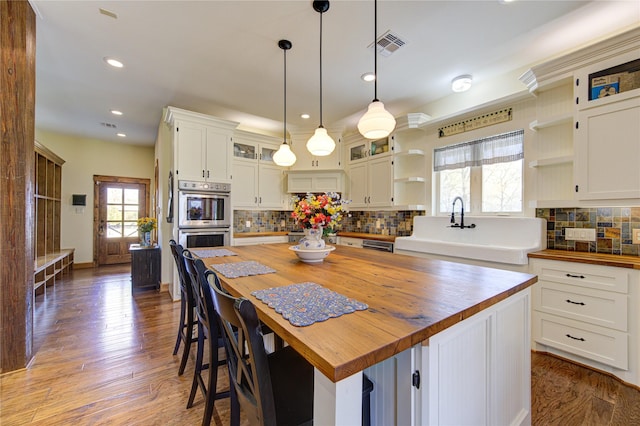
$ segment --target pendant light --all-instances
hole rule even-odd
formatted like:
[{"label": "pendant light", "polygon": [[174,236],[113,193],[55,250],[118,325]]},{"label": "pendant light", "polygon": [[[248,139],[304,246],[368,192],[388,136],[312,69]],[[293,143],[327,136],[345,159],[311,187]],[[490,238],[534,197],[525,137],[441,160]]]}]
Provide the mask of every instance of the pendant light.
[{"label": "pendant light", "polygon": [[288,40],[282,40],[278,41],[278,46],[283,50],[284,56],[284,121],[283,142],[277,152],[273,155],[273,159],[276,165],[287,167],[292,166],[296,161],[296,157],[287,143],[286,114],[286,51],[292,48],[292,43]]},{"label": "pendant light", "polygon": [[394,129],[396,124],[395,117],[384,108],[384,104],[377,99],[377,84],[378,80],[377,65],[377,0],[374,0],[374,41],[373,45],[374,57],[374,72],[375,76],[374,83],[374,99],[369,105],[367,111],[360,119],[357,126],[359,131],[365,138],[375,140],[387,137]]},{"label": "pendant light", "polygon": [[320,14],[320,124],[311,138],[307,142],[306,147],[311,154],[317,156],[326,156],[331,154],[335,148],[335,142],[328,134],[322,123],[322,14],[329,9],[329,1],[313,1],[313,9]]}]

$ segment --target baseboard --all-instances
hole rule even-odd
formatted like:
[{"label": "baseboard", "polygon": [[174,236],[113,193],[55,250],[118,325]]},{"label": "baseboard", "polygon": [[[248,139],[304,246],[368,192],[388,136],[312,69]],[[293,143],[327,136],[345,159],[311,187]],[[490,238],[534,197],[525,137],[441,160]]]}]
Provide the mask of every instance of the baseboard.
[{"label": "baseboard", "polygon": [[162,283],[161,282],[159,291],[162,292],[168,292],[169,290],[169,283]]},{"label": "baseboard", "polygon": [[72,269],[85,269],[94,268],[95,266],[93,262],[89,262],[79,263],[74,262],[72,265]]}]

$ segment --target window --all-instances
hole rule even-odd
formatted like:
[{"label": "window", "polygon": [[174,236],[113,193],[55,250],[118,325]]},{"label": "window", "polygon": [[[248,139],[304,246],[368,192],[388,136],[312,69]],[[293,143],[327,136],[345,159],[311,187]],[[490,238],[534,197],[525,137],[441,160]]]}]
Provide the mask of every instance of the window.
[{"label": "window", "polygon": [[451,212],[453,199],[457,196],[463,197],[466,211],[473,211],[472,206],[480,206],[481,213],[505,213],[522,212],[523,141],[524,131],[520,130],[468,142],[434,149],[434,165],[438,214]]},{"label": "window", "polygon": [[137,235],[137,223],[139,208],[139,193],[138,189],[134,189],[118,187],[107,187],[107,238],[114,238],[131,237]]}]

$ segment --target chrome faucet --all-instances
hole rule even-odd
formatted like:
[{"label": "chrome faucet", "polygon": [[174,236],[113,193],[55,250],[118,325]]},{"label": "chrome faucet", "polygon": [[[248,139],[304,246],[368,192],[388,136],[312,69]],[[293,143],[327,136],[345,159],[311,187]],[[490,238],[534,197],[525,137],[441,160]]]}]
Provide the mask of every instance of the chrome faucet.
[{"label": "chrome faucet", "polygon": [[[453,201],[451,217],[450,222],[452,224],[451,227],[463,229],[466,228],[474,228],[477,226],[474,224],[464,226],[464,204],[463,200],[460,196],[456,196]],[[455,223],[455,205],[458,200],[460,201],[461,206],[460,219],[461,217],[460,224]]]}]

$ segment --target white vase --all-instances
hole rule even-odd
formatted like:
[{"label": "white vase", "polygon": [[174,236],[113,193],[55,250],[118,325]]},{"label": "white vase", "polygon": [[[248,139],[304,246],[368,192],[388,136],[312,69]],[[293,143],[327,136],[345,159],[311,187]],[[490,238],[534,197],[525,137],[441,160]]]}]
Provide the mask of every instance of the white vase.
[{"label": "white vase", "polygon": [[302,248],[310,250],[315,249],[325,249],[325,242],[322,237],[323,233],[323,229],[320,225],[317,229],[312,228],[304,229],[305,236],[299,240],[298,245]]}]

